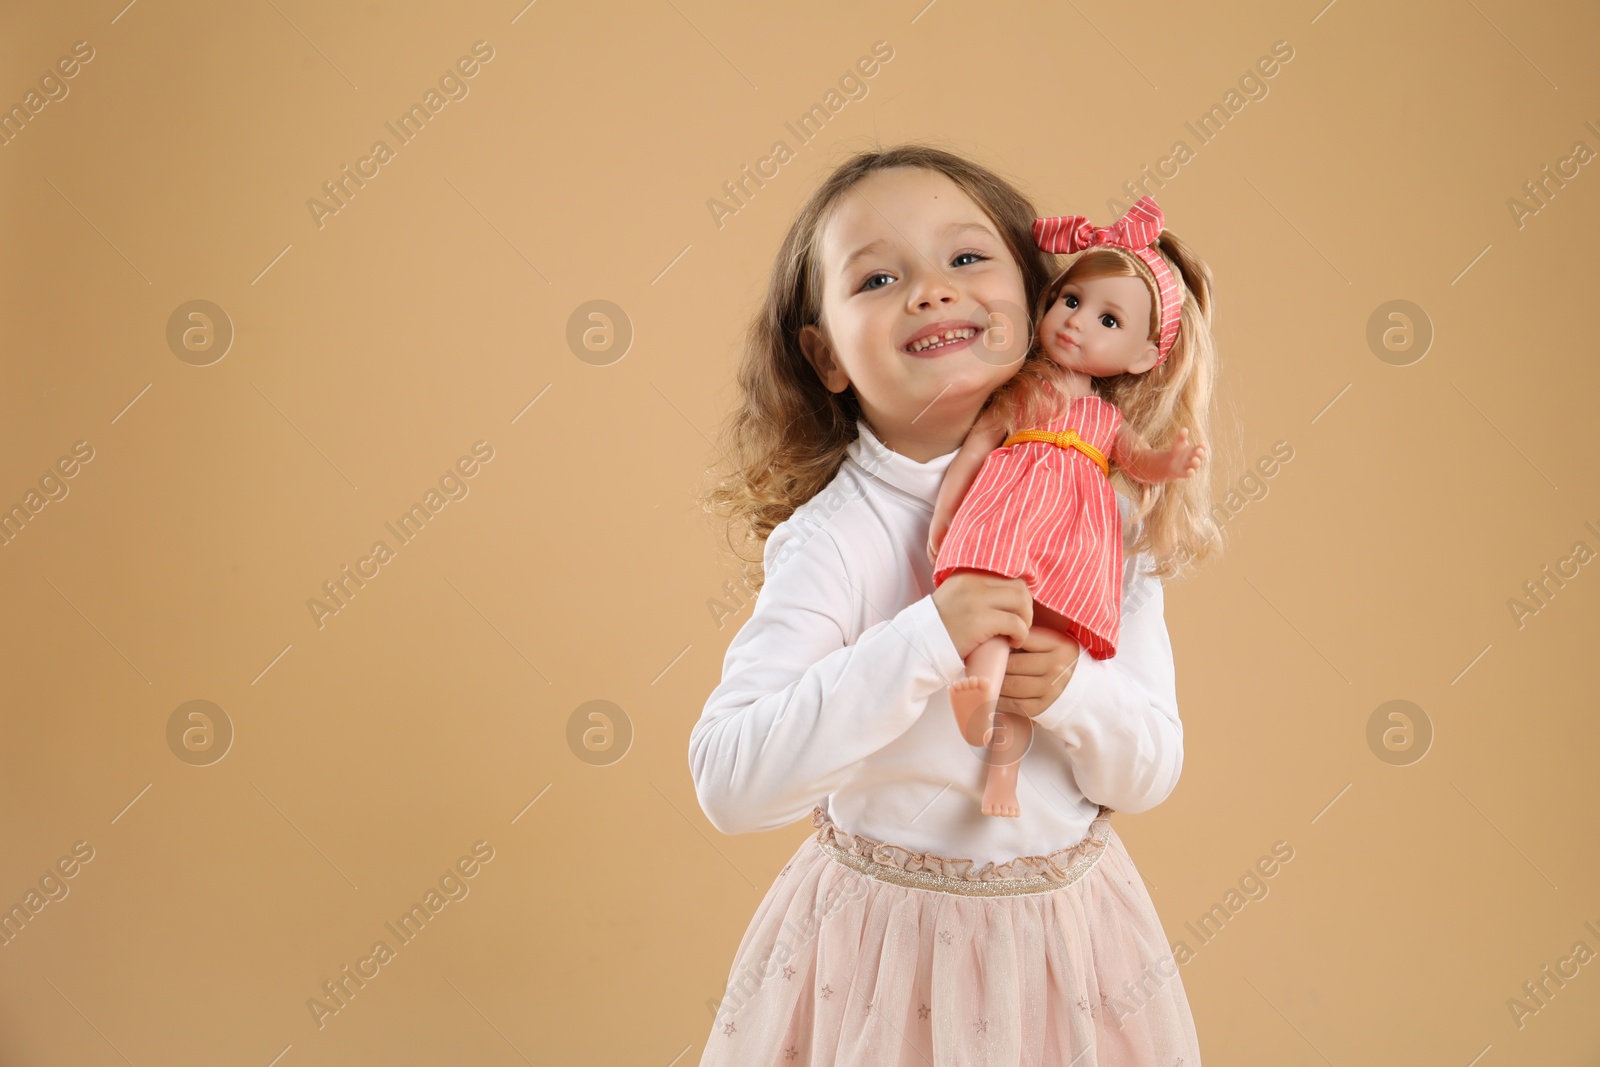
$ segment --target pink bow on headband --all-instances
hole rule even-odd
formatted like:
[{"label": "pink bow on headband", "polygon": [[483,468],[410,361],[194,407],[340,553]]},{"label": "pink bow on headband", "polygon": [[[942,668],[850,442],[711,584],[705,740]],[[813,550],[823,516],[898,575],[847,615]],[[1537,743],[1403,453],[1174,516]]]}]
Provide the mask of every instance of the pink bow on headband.
[{"label": "pink bow on headband", "polygon": [[1146,194],[1110,227],[1094,227],[1085,215],[1059,216],[1035,219],[1032,232],[1037,245],[1042,251],[1054,253],[1072,253],[1098,247],[1122,249],[1135,255],[1149,267],[1157,282],[1160,306],[1160,328],[1158,338],[1158,364],[1167,357],[1177,333],[1181,308],[1181,293],[1176,280],[1162,256],[1150,247],[1159,237],[1163,227],[1164,217],[1155,200]]}]

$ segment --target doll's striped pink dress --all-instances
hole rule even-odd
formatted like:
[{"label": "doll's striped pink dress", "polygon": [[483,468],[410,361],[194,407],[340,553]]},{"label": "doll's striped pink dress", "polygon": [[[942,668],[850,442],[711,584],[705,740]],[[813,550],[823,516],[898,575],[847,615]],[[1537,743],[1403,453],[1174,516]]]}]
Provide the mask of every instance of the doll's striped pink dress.
[{"label": "doll's striped pink dress", "polygon": [[[1034,599],[1071,620],[1071,635],[1089,655],[1102,660],[1115,655],[1120,623],[1122,552],[1121,518],[1112,484],[1095,460],[1078,448],[1042,441],[1021,441],[991,451],[958,509],[936,558],[933,580],[937,587],[957,568],[974,568],[1025,581]],[[1038,428],[1057,433],[1069,430],[1107,457],[1122,419],[1116,406],[1093,395],[1071,399],[1066,411]]]}]

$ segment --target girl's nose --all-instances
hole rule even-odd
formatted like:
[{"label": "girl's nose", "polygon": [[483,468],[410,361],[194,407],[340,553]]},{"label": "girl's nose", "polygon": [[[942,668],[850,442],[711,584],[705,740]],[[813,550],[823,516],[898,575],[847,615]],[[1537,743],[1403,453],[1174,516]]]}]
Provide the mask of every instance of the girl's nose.
[{"label": "girl's nose", "polygon": [[960,297],[950,278],[942,272],[935,270],[922,270],[916,275],[910,290],[913,307],[920,309],[939,304],[955,303]]}]

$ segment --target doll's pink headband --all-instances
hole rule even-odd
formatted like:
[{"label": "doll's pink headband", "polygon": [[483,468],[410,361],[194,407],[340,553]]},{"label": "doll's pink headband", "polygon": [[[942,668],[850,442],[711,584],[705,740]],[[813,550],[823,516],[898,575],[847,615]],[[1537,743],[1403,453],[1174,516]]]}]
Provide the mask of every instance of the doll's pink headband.
[{"label": "doll's pink headband", "polygon": [[1156,202],[1147,195],[1142,197],[1111,227],[1095,228],[1085,216],[1070,215],[1036,219],[1032,228],[1034,239],[1042,251],[1053,253],[1071,253],[1097,247],[1113,247],[1130,252],[1148,266],[1157,283],[1160,307],[1160,326],[1158,338],[1158,364],[1167,357],[1177,333],[1181,307],[1181,290],[1169,267],[1161,255],[1150,247],[1159,237],[1163,226],[1164,217]]}]

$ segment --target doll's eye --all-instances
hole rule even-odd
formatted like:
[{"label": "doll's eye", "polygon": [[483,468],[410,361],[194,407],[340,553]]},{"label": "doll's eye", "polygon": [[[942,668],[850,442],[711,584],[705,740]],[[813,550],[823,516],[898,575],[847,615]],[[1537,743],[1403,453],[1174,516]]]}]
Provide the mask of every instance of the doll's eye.
[{"label": "doll's eye", "polygon": [[1117,328],[1119,325],[1118,320],[1111,313],[1106,313],[1101,316],[1101,323],[1109,328]]},{"label": "doll's eye", "polygon": [[1073,309],[1078,308],[1078,301],[1076,296],[1072,294],[1064,294],[1062,299],[1068,308]]}]

